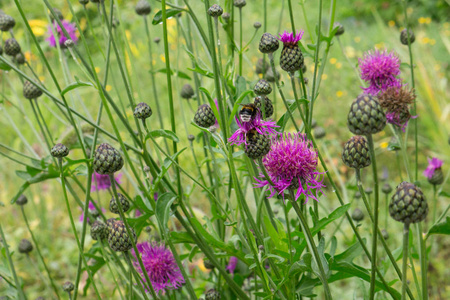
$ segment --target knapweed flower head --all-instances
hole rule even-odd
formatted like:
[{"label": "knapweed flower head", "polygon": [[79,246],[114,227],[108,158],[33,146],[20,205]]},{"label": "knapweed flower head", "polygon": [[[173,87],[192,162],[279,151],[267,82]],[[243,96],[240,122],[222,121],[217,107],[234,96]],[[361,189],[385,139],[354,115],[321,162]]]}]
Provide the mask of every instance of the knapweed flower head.
[{"label": "knapweed flower head", "polygon": [[228,140],[231,145],[240,145],[247,142],[247,135],[251,130],[255,129],[259,133],[263,135],[267,135],[276,134],[274,128],[278,127],[275,122],[271,121],[272,120],[267,121],[263,120],[260,112],[258,108],[254,117],[253,117],[247,122],[242,121],[241,118],[235,117],[236,122],[239,128],[232,135]]},{"label": "knapweed flower head", "polygon": [[280,66],[283,70],[287,72],[293,76],[294,72],[300,70],[304,67],[304,60],[302,52],[298,46],[298,42],[299,42],[303,35],[303,31],[300,31],[295,34],[294,32],[290,33],[286,31],[279,35],[279,39],[283,44],[283,49],[280,56]]},{"label": "knapweed flower head", "polygon": [[302,29],[301,31],[297,31],[297,33],[285,31],[281,34],[279,34],[279,38],[278,39],[284,44],[290,44],[297,45],[298,43],[301,39],[304,33],[304,32]]},{"label": "knapweed flower head", "polygon": [[[111,187],[111,183],[109,177],[109,175],[105,174],[105,175],[94,172],[92,176],[91,192],[105,190],[109,189]],[[117,184],[121,184],[121,181],[122,173],[118,173],[115,177],[115,182],[116,180]]]},{"label": "knapweed flower head", "polygon": [[134,250],[131,251],[134,257],[133,264],[136,269],[141,275],[144,282],[146,282],[144,272],[146,272],[156,293],[157,293],[161,290],[170,289],[179,289],[185,281],[177,264],[172,252],[163,245],[154,243],[152,244],[148,242],[144,242],[136,245],[144,266],[145,270],[142,270],[136,256]]},{"label": "knapweed flower head", "polygon": [[[48,29],[48,33],[49,37],[47,39],[48,42],[51,47],[56,47],[56,41],[57,39],[60,46],[61,47],[65,47],[65,42],[69,39],[76,43],[78,39],[77,32],[77,30],[75,24],[71,23],[66,20],[61,20],[61,23],[69,35],[69,37],[66,37],[64,33],[59,24],[55,21],[54,21],[52,25],[50,25]],[[55,37],[54,32],[56,33],[57,37]]]},{"label": "knapweed flower head", "polygon": [[366,94],[377,95],[380,91],[384,91],[391,87],[402,87],[402,80],[396,76],[400,76],[400,61],[397,55],[393,52],[375,50],[366,52],[363,58],[358,60],[361,73],[361,78],[369,84],[369,87],[363,89]]},{"label": "knapweed flower head", "polygon": [[234,272],[236,268],[238,260],[237,257],[233,256],[231,257],[230,258],[228,264],[226,267],[226,270],[230,272],[230,274],[234,274]]},{"label": "knapweed flower head", "polygon": [[394,86],[388,88],[384,91],[381,91],[378,97],[379,103],[382,108],[386,110],[386,118],[388,123],[398,126],[405,132],[406,127],[410,118],[416,118],[416,116],[411,116],[409,109],[409,105],[413,103],[416,97],[413,89],[410,90],[405,87],[400,87]]},{"label": "knapweed flower head", "polygon": [[436,170],[442,169],[441,168],[443,164],[443,161],[435,157],[431,159],[428,159],[428,165],[426,169],[423,173],[428,179],[431,179],[433,176]]},{"label": "knapweed flower head", "polygon": [[301,195],[305,195],[305,203],[310,199],[318,200],[318,195],[325,186],[323,183],[323,173],[317,171],[318,163],[318,156],[317,152],[313,147],[312,142],[308,140],[304,134],[279,134],[272,139],[271,148],[269,152],[262,160],[264,166],[270,178],[270,181],[265,178],[264,174],[259,175],[260,179],[256,178],[257,183],[255,187],[260,187],[267,186],[271,192],[270,197],[280,193],[284,197],[284,190],[294,190],[296,201]]}]

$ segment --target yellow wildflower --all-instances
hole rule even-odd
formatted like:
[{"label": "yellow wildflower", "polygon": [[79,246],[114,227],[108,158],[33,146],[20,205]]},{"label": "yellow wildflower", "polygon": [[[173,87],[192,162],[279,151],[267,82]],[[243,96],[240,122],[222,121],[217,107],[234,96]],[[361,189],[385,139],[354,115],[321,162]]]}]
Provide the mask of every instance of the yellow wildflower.
[{"label": "yellow wildflower", "polygon": [[334,64],[338,61],[337,60],[336,58],[330,58],[329,62],[330,60],[330,64]]}]

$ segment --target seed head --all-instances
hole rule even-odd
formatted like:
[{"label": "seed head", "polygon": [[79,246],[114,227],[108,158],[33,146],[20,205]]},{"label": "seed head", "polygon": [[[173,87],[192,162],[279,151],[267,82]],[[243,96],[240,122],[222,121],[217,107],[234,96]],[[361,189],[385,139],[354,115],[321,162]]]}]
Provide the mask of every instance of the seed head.
[{"label": "seed head", "polygon": [[344,146],[344,149],[342,153],[342,160],[348,167],[357,169],[361,169],[366,167],[371,164],[371,160],[369,150],[368,143],[365,137],[361,136],[353,136],[348,140]]},{"label": "seed head", "polygon": [[64,145],[60,143],[59,143],[52,147],[51,151],[51,155],[56,158],[61,158],[67,156],[69,153],[69,149]]},{"label": "seed head", "polygon": [[183,99],[187,99],[188,100],[192,98],[195,94],[193,87],[189,84],[187,83],[185,84],[184,84],[181,90],[180,95]]},{"label": "seed head", "polygon": [[233,6],[234,5],[236,7],[241,8],[245,6],[246,5],[246,1],[244,0],[234,0]]},{"label": "seed head", "polygon": [[134,116],[138,119],[144,120],[148,118],[152,115],[152,110],[149,105],[143,102],[142,102],[138,104],[137,104],[134,111]]},{"label": "seed head", "polygon": [[64,289],[62,290],[69,293],[72,292],[74,289],[74,284],[72,282],[68,281],[64,283],[62,287]]},{"label": "seed head", "polygon": [[413,184],[408,182],[403,182],[397,186],[396,191],[392,197],[389,207],[389,212],[392,218],[400,222],[407,224],[420,222],[425,219],[428,213],[428,205],[424,195],[420,188]]},{"label": "seed head", "polygon": [[4,32],[11,30],[15,25],[15,19],[7,14],[1,13],[0,16],[0,30]]},{"label": "seed head", "polygon": [[96,172],[103,175],[106,174],[112,174],[118,171],[123,167],[124,163],[123,159],[119,151],[118,151],[110,145],[106,143],[102,143],[104,144],[99,145],[95,153],[93,165]]},{"label": "seed head", "polygon": [[137,4],[136,3],[135,11],[138,15],[142,16],[146,16],[150,14],[151,12],[151,7],[148,1],[146,0],[139,0]]},{"label": "seed head", "polygon": [[10,56],[14,57],[21,52],[21,48],[19,44],[16,39],[12,38],[6,40],[4,46],[4,50],[5,54]]},{"label": "seed head", "polygon": [[22,239],[19,244],[18,249],[19,253],[26,254],[30,253],[33,249],[33,246],[31,242],[27,239]]},{"label": "seed head", "polygon": [[207,11],[210,16],[216,18],[222,15],[223,14],[223,10],[222,7],[217,4],[213,4]]},{"label": "seed head", "polygon": [[407,30],[406,28],[402,30],[400,34],[400,40],[402,44],[408,46],[408,33],[409,35],[409,41],[411,45],[415,40],[415,37],[414,32],[410,29]]},{"label": "seed head", "polygon": [[209,105],[205,104],[203,104],[199,106],[197,111],[194,117],[194,121],[197,125],[201,127],[208,128],[214,125],[216,121],[216,118],[212,109]]},{"label": "seed head", "polygon": [[17,198],[16,203],[16,204],[22,206],[27,204],[28,202],[28,201],[27,197],[23,194],[22,194]]},{"label": "seed head", "polygon": [[365,135],[377,133],[383,130],[386,124],[386,117],[383,111],[376,98],[370,95],[361,94],[357,97],[352,104],[348,116],[348,127],[351,132],[358,135]]},{"label": "seed head", "polygon": [[269,33],[264,33],[261,38],[259,45],[259,51],[267,54],[275,52],[279,47],[279,42],[276,37]]},{"label": "seed head", "polygon": [[339,36],[343,34],[345,31],[344,27],[341,23],[337,22],[334,23],[334,28],[338,27],[336,28],[338,28],[335,34],[335,36]]},{"label": "seed head", "polygon": [[[121,204],[122,209],[124,213],[128,211],[130,208],[130,204],[126,197],[120,193],[118,193],[118,198]],[[116,198],[114,197],[113,197],[110,202],[110,204],[109,208],[112,213],[119,214],[120,212],[117,202]]]}]

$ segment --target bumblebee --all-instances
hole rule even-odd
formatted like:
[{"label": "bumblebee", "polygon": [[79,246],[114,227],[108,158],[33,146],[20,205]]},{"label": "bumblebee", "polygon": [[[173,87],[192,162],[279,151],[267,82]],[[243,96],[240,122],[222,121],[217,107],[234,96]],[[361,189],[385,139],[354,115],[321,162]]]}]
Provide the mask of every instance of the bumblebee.
[{"label": "bumblebee", "polygon": [[249,103],[247,104],[241,104],[242,106],[242,108],[239,113],[239,116],[242,122],[249,122],[256,116],[258,109],[254,103]]}]

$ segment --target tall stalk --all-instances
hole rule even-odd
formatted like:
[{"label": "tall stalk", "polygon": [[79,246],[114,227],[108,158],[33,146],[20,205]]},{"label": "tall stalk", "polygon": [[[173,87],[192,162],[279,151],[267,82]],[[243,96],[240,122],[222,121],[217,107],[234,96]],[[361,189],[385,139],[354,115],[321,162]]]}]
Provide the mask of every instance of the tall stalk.
[{"label": "tall stalk", "polygon": [[370,288],[370,293],[369,295],[371,300],[373,300],[375,296],[376,269],[377,267],[377,242],[378,226],[379,204],[379,188],[377,168],[372,134],[368,134],[367,137],[372,166],[374,185],[374,192],[375,196],[374,205],[374,218],[373,222],[372,243],[372,260]]},{"label": "tall stalk", "polygon": [[39,244],[38,243],[32,231],[30,226],[26,215],[23,206],[21,206],[21,212],[27,228],[30,234],[39,257],[51,284],[52,287],[58,299],[60,299],[58,289],[55,284],[50,274],[50,271],[48,267],[40,250]]},{"label": "tall stalk", "polygon": [[406,273],[407,275],[407,265],[408,257],[409,237],[409,223],[405,223],[404,225],[403,236],[403,255],[402,272],[403,276],[402,281],[402,300],[406,300],[406,294],[407,278]]},{"label": "tall stalk", "polygon": [[26,299],[21,285],[17,275],[9,249],[9,247],[6,241],[6,238],[3,231],[1,224],[0,225],[0,231],[1,241],[3,242],[3,246],[5,249],[5,253],[8,260],[9,266],[13,275],[14,280],[16,285],[15,288],[16,288],[19,299],[24,300]]},{"label": "tall stalk", "polygon": [[331,293],[328,284],[327,276],[325,273],[323,265],[319,253],[308,225],[305,217],[302,211],[298,205],[295,199],[294,191],[290,188],[290,200],[292,205],[300,220],[301,228],[308,246],[309,250],[313,256],[319,270],[319,278],[324,288],[325,298],[327,300],[332,299]]}]

